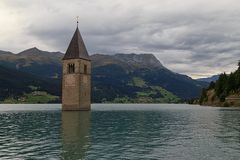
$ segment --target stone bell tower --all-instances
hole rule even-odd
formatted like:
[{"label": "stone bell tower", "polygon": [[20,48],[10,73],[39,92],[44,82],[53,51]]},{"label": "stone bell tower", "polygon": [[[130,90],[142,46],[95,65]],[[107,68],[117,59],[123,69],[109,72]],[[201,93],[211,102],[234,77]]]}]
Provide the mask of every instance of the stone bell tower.
[{"label": "stone bell tower", "polygon": [[79,29],[77,27],[75,32],[69,45],[65,55],[64,54],[63,63],[63,68],[62,91],[62,110],[67,111],[87,111],[91,109],[91,61],[89,57],[88,53],[83,40],[80,33]]}]

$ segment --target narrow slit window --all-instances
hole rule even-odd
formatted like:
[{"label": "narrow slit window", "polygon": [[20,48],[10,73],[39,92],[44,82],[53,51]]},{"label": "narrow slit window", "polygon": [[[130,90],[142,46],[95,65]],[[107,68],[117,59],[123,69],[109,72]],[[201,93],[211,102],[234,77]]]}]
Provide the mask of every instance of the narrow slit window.
[{"label": "narrow slit window", "polygon": [[75,73],[75,64],[72,64],[72,71],[73,69],[72,73]]},{"label": "narrow slit window", "polygon": [[68,67],[68,73],[70,73],[70,65],[69,63],[67,69]]},{"label": "narrow slit window", "polygon": [[87,65],[84,65],[84,74],[87,74]]}]

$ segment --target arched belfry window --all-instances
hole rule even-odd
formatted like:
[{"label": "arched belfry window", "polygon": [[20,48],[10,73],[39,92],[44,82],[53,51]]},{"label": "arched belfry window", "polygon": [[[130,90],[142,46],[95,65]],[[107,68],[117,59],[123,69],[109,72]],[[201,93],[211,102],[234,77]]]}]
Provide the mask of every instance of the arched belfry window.
[{"label": "arched belfry window", "polygon": [[75,64],[68,64],[68,73],[75,73]]}]

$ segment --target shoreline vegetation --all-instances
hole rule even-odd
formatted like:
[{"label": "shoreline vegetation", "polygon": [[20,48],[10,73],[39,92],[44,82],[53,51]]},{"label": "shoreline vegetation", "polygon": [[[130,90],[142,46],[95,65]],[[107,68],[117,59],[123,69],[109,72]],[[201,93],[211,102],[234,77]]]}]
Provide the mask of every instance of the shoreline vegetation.
[{"label": "shoreline vegetation", "polygon": [[34,91],[34,92],[22,94],[24,95],[17,97],[9,97],[0,102],[0,104],[45,104],[50,103],[48,104],[55,103],[59,103],[59,97],[57,96],[55,96],[43,91]]},{"label": "shoreline vegetation", "polygon": [[233,72],[228,75],[225,73],[221,74],[216,82],[211,82],[209,86],[207,88],[203,88],[201,95],[199,99],[193,99],[188,102],[191,104],[197,104],[210,106],[227,107],[240,107],[240,60],[238,64],[238,69],[234,72]]},{"label": "shoreline vegetation", "polygon": [[[119,103],[122,104],[148,104],[152,103],[153,104],[165,103],[174,104],[181,103],[185,102],[180,99],[180,98],[168,91],[159,86],[150,86],[150,90],[146,89],[143,93],[142,91],[137,92],[137,94],[135,98],[127,97],[128,96],[114,98],[112,101],[108,101],[107,99],[103,99],[101,102],[102,104],[106,104],[110,103],[115,104]],[[23,95],[19,95],[19,96],[5,98],[4,100],[0,101],[0,104],[43,104],[50,103],[48,104],[57,103],[61,103],[61,98],[60,96],[56,96],[49,93],[48,92],[39,90],[39,88],[34,86],[28,86],[32,91],[28,93],[24,93]],[[97,102],[91,101],[95,104]],[[140,86],[143,87],[145,86]]]}]

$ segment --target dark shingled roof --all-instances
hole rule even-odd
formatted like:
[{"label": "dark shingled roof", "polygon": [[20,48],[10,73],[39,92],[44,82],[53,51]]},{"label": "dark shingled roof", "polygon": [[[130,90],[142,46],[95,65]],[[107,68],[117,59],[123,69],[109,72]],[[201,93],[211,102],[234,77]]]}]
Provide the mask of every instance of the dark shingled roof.
[{"label": "dark shingled roof", "polygon": [[69,45],[65,55],[64,54],[63,60],[72,59],[81,59],[90,60],[88,53],[83,40],[82,38],[79,30],[77,26],[77,28],[75,32]]}]

